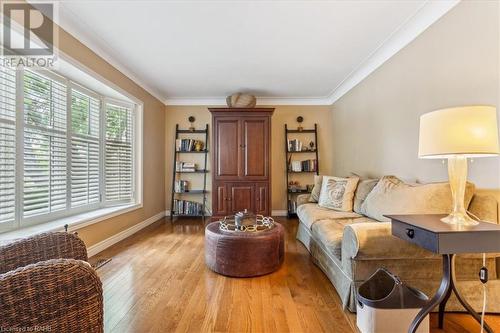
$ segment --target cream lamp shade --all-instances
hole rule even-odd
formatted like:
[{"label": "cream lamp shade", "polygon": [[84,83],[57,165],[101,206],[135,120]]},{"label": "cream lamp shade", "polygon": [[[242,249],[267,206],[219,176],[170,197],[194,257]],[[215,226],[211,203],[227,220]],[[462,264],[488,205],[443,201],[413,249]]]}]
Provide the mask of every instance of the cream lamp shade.
[{"label": "cream lamp shade", "polygon": [[446,158],[456,155],[461,155],[467,157],[479,157],[494,156],[499,154],[499,145],[497,119],[495,107],[489,106],[466,106],[462,107],[447,108],[435,111],[422,115],[420,119],[419,158]]},{"label": "cream lamp shade", "polygon": [[448,175],[452,198],[452,212],[441,220],[446,223],[459,227],[463,227],[478,224],[478,222],[471,218],[467,212],[464,201],[467,176],[467,157],[479,157],[494,156],[499,154],[499,145],[496,109],[491,106],[465,106],[438,110],[422,115],[420,121],[419,158],[448,158]]}]

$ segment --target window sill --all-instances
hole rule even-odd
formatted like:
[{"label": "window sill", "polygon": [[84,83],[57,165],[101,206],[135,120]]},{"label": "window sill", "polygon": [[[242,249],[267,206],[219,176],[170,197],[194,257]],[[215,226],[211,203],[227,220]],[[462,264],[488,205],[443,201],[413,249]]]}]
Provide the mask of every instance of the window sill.
[{"label": "window sill", "polygon": [[130,204],[128,205],[102,208],[96,210],[75,215],[39,224],[0,234],[0,244],[10,242],[16,239],[24,238],[44,232],[64,231],[64,225],[68,225],[68,231],[71,232],[116,216],[141,208],[143,204]]}]

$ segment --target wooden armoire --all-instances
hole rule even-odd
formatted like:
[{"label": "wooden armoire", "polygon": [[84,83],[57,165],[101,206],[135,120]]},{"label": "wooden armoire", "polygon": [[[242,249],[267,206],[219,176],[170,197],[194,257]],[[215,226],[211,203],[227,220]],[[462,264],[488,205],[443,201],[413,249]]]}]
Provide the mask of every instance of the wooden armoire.
[{"label": "wooden armoire", "polygon": [[245,209],[256,214],[270,216],[271,210],[271,118],[275,108],[209,108],[212,115],[213,136],[212,145],[212,215],[216,218],[234,214]]}]

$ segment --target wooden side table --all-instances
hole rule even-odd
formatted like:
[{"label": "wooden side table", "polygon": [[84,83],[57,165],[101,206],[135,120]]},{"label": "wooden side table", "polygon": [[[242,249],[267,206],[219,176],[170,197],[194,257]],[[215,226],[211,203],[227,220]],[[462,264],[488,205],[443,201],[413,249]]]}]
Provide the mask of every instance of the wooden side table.
[{"label": "wooden side table", "polygon": [[[387,215],[391,219],[392,235],[412,243],[443,256],[443,275],[439,289],[426,306],[417,314],[408,331],[410,333],[415,333],[422,320],[431,312],[434,307],[439,306],[439,328],[443,328],[444,313],[447,301],[453,292],[464,308],[480,323],[481,318],[460,294],[456,286],[455,267],[455,254],[462,253],[481,253],[500,252],[500,225],[482,222],[475,226],[459,227],[444,223],[440,219],[446,215]],[[485,322],[485,330],[490,333],[494,332]]]}]

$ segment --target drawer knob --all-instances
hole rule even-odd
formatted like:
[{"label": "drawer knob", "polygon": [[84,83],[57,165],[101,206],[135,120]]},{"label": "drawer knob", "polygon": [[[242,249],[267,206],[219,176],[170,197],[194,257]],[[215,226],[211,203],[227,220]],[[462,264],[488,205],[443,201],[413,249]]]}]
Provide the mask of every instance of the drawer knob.
[{"label": "drawer knob", "polygon": [[415,233],[414,229],[406,229],[406,233],[409,238],[414,238]]}]

